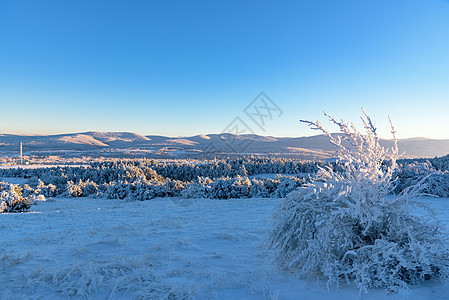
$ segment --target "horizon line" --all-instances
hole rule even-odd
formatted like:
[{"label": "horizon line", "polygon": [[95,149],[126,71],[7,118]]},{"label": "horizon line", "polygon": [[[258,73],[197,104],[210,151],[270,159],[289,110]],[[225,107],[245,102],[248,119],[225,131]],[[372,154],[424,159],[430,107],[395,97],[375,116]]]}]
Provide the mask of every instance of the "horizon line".
[{"label": "horizon line", "polygon": [[[253,133],[240,134],[236,134],[228,132],[214,133],[203,133],[191,135],[180,135],[176,136],[172,135],[146,134],[141,134],[136,132],[130,131],[100,131],[90,130],[92,131],[72,132],[68,132],[48,134],[37,133],[35,134],[11,133],[0,133],[0,136],[6,136],[4,135],[15,136],[19,136],[30,137],[34,136],[39,137],[51,136],[72,135],[94,133],[126,133],[133,134],[146,137],[153,136],[165,137],[170,138],[189,138],[199,136],[220,135],[225,134],[229,134],[241,136],[247,136],[251,135],[263,137],[280,138],[292,138],[313,137],[315,136],[326,135],[322,133],[309,135],[295,136],[283,136],[265,135]],[[435,140],[449,140],[449,138],[432,138],[421,136],[415,136],[413,137],[409,137],[397,138],[397,140],[422,139]],[[380,139],[387,140],[393,140],[393,138],[387,138],[379,136]],[[338,134],[342,132],[331,132],[331,134]]]}]

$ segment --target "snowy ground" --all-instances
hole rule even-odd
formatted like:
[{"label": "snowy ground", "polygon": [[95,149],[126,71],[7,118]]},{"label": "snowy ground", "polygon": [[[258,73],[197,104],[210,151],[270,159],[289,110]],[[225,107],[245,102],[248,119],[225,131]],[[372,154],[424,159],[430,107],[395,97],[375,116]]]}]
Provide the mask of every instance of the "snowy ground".
[{"label": "snowy ground", "polygon": [[18,185],[28,184],[30,180],[18,177],[0,177],[0,182],[4,181],[5,182],[12,184],[20,184]]},{"label": "snowy ground", "polygon": [[[352,286],[343,286],[339,289],[327,289],[324,281],[313,279],[306,280],[298,279],[292,274],[276,270],[263,244],[266,231],[269,227],[272,210],[279,199],[202,200],[162,199],[140,202],[127,202],[103,199],[70,199],[56,198],[54,202],[46,202],[33,206],[30,213],[0,215],[0,299],[66,299],[70,297],[94,299],[157,299],[161,298],[270,299],[358,299],[358,290]],[[371,290],[365,299],[449,299],[449,283],[426,282],[421,286],[399,291],[397,295],[385,295],[384,290]],[[449,224],[449,199],[425,199],[439,209],[438,214],[445,224]]]}]

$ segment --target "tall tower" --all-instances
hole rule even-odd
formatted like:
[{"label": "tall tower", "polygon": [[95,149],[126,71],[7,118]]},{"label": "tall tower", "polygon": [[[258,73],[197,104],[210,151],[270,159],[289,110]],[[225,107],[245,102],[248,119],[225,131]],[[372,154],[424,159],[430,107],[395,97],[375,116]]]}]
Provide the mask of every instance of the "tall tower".
[{"label": "tall tower", "polygon": [[20,165],[23,165],[22,148],[22,142],[20,142]]}]

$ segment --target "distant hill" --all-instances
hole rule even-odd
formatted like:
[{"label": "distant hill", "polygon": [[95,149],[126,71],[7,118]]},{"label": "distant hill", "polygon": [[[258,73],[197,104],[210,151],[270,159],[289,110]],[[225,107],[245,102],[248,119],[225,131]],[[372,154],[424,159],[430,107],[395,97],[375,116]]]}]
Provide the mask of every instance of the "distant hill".
[{"label": "distant hill", "polygon": [[[177,138],[153,135],[145,136],[128,132],[86,132],[81,133],[54,135],[12,135],[6,134],[0,135],[0,155],[17,155],[20,141],[22,142],[24,153],[31,155],[45,155],[78,156],[84,155],[97,156],[166,158],[196,158],[207,157],[211,158],[222,155],[254,154],[263,155],[296,157],[303,159],[326,159],[334,156],[334,150],[327,137],[323,135],[319,135],[307,137],[277,137],[252,135],[235,135],[227,133],[219,134],[198,135],[190,137],[181,137]],[[449,154],[449,140],[439,140],[423,138],[413,138],[398,140],[399,150],[405,153],[404,157],[428,157],[443,156]],[[394,143],[390,140],[380,140],[385,147],[391,147]]]}]

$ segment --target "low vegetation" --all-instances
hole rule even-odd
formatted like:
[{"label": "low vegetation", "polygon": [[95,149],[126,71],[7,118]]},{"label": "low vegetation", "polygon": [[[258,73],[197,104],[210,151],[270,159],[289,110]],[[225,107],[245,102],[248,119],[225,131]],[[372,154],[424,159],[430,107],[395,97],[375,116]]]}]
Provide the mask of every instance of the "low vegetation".
[{"label": "low vegetation", "polygon": [[[354,282],[362,293],[373,287],[381,287],[393,292],[397,287],[406,287],[427,279],[446,279],[449,275],[449,252],[438,223],[430,212],[424,217],[419,217],[411,211],[415,207],[428,210],[422,201],[414,200],[426,186],[425,182],[429,177],[427,171],[417,177],[409,176],[409,169],[414,169],[416,165],[411,165],[399,172],[413,178],[399,194],[393,196],[398,168],[396,163],[398,156],[397,146],[388,150],[381,147],[374,127],[369,117],[365,114],[364,124],[366,131],[362,134],[351,124],[340,122],[329,116],[330,121],[339,127],[344,136],[332,136],[319,121],[315,122],[305,121],[312,127],[325,133],[336,148],[342,170],[338,172],[329,167],[320,167],[313,180],[287,196],[278,206],[273,216],[273,226],[269,239],[280,267],[297,273],[304,278],[317,271],[325,276],[329,285],[339,285],[341,281]],[[351,145],[343,146],[343,139]],[[393,137],[395,131],[392,125]]]},{"label": "low vegetation", "polygon": [[[346,171],[342,161],[328,163],[320,161],[306,162],[295,159],[251,156],[234,159],[206,160],[180,160],[124,159],[97,159],[88,164],[77,166],[38,168],[20,168],[0,169],[0,177],[11,177],[26,178],[29,183],[15,189],[21,189],[25,198],[31,195],[42,195],[48,198],[57,196],[70,197],[105,197],[113,199],[146,200],[158,197],[208,198],[217,199],[263,197],[286,197],[289,193],[311,181],[309,179],[325,169],[340,174]],[[395,188],[390,192],[399,194],[409,187],[424,179],[424,193],[449,198],[449,156],[427,160],[399,160],[392,176]],[[389,160],[381,162],[381,169],[388,168]]]},{"label": "low vegetation", "polygon": [[32,202],[31,199],[31,195],[28,197],[23,197],[22,189],[19,185],[15,184],[11,184],[4,182],[0,182],[0,213],[6,213],[23,212],[29,209]]}]

